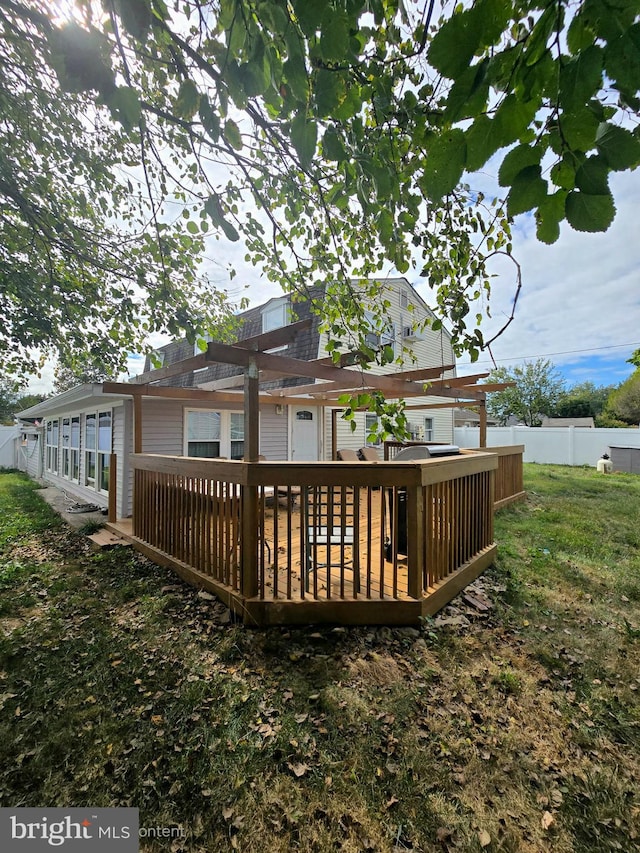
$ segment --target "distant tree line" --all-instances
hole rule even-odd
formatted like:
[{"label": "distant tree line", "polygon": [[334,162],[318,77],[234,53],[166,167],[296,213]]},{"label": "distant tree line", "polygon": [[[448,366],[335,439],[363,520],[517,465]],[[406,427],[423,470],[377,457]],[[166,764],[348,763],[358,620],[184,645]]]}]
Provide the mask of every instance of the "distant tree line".
[{"label": "distant tree line", "polygon": [[637,368],[628,379],[619,385],[598,386],[593,381],[584,381],[567,388],[563,379],[554,365],[549,360],[541,359],[512,368],[500,367],[492,371],[486,382],[516,382],[515,387],[489,395],[487,402],[487,413],[504,426],[513,418],[528,426],[540,426],[544,417],[559,417],[566,418],[593,417],[596,427],[627,427],[640,425],[640,348],[627,360]]}]

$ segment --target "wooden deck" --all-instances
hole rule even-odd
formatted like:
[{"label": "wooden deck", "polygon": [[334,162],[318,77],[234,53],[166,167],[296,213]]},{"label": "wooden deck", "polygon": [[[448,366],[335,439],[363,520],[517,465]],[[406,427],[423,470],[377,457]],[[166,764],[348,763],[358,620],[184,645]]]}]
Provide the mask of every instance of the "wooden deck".
[{"label": "wooden deck", "polygon": [[[262,625],[325,622],[343,624],[415,624],[423,615],[435,613],[493,561],[496,549],[493,538],[496,454],[469,452],[459,457],[408,462],[354,463],[249,463],[136,454],[131,457],[134,470],[134,518],[109,525],[157,563],[169,566],[188,582],[212,591],[248,623]],[[312,532],[323,529],[314,519],[314,502],[329,489],[337,534],[330,549]],[[350,505],[355,504],[355,515],[345,524]]]}]

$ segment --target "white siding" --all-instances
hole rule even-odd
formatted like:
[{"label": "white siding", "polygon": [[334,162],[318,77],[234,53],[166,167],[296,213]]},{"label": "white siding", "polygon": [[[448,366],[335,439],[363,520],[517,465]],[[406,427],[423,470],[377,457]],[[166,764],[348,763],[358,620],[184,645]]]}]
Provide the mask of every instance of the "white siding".
[{"label": "white siding", "polygon": [[[395,346],[397,355],[401,354],[403,345],[411,351],[403,355],[404,363],[400,365],[395,363],[385,367],[373,367],[370,372],[379,374],[456,364],[449,333],[443,329],[433,331],[427,328],[419,334],[417,340],[405,340],[402,334],[402,327],[417,323],[432,315],[425,303],[404,278],[386,279],[387,290],[382,298],[386,298],[391,303],[387,315],[395,330]],[[424,397],[406,399],[407,406],[425,406],[419,409],[410,408],[406,413],[408,422],[423,426],[425,416],[433,419],[433,440],[444,443],[451,443],[453,439],[453,408],[429,410],[429,403],[455,402],[446,398]],[[366,444],[365,413],[356,413],[356,430],[352,432],[349,424],[338,415],[337,430],[337,449],[358,449]],[[331,458],[331,410],[327,407],[324,420],[325,436],[325,458]],[[401,303],[401,295],[403,291],[407,294],[409,303],[415,307],[410,313]],[[327,336],[323,334],[320,340],[320,357],[326,353]],[[445,376],[455,376],[455,369],[446,372]]]},{"label": "white siding", "polygon": [[288,421],[286,407],[281,414],[277,414],[275,406],[268,406],[261,409],[260,418],[260,445],[259,452],[269,460],[279,461],[288,459]]},{"label": "white siding", "polygon": [[[146,398],[142,400],[142,452],[151,454],[174,455],[183,456],[183,444],[184,402]],[[198,404],[189,404],[189,408],[197,408]]]}]

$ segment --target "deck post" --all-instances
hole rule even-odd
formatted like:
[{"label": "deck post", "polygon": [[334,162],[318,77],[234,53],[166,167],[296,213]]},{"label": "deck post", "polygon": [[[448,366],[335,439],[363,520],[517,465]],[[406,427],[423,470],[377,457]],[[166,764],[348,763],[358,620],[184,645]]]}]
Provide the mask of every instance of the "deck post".
[{"label": "deck post", "polygon": [[114,452],[110,454],[109,471],[109,481],[108,486],[109,490],[108,503],[108,521],[113,524],[117,519],[117,456]]},{"label": "deck post", "polygon": [[422,486],[407,488],[407,529],[411,531],[408,541],[407,568],[408,572],[408,593],[412,598],[421,599],[423,590],[423,580],[425,576],[425,521],[424,490]]},{"label": "deck post", "polygon": [[478,401],[479,410],[479,447],[482,449],[487,447],[487,422],[486,401],[486,397]]},{"label": "deck post", "polygon": [[[240,528],[242,537],[240,544],[241,574],[241,591],[244,597],[253,599],[258,593],[258,488],[253,485],[241,485],[242,496],[241,507],[242,514]],[[244,462],[251,464],[259,461],[259,371],[254,357],[245,369],[244,380]]]},{"label": "deck post", "polygon": [[135,393],[133,396],[134,424],[134,453],[138,454],[142,453],[142,399],[140,393]]}]

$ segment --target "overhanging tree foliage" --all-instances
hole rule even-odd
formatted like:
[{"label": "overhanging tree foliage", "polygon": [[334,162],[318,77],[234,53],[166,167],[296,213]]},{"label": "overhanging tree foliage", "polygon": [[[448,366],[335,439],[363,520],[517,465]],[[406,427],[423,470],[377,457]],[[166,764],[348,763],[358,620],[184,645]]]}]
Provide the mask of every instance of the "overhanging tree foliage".
[{"label": "overhanging tree foliage", "polygon": [[[5,364],[15,344],[48,343],[68,351],[88,343],[93,350],[105,345],[100,326],[81,322],[97,310],[114,342],[127,349],[148,329],[185,329],[191,338],[204,328],[205,318],[192,308],[203,303],[195,275],[204,232],[210,229],[222,240],[246,242],[247,260],[300,296],[319,276],[335,282],[321,309],[334,347],[347,343],[384,362],[390,353],[366,351],[364,306],[383,320],[387,307],[374,285],[350,283],[392,268],[405,273],[414,266],[433,288],[439,314],[453,329],[456,348],[476,354],[485,344],[474,302],[487,309],[492,255],[511,252],[508,217],[533,211],[541,241],[554,242],[564,219],[580,231],[606,230],[616,211],[607,181],[611,172],[633,168],[640,162],[640,143],[637,136],[640,27],[636,0],[586,0],[572,5],[546,0],[479,0],[434,18],[434,5],[393,0],[188,0],[170,5],[161,0],[79,0],[75,19],[64,21],[50,17],[50,5],[39,0],[0,0],[4,66],[11,71],[2,89],[11,117],[4,125],[2,173],[19,186],[13,195],[0,185],[12,213],[4,223],[16,249],[4,254],[3,287],[13,313],[5,331]],[[507,212],[463,185],[498,152]],[[34,154],[37,193],[28,186],[26,156],[18,156],[25,136]],[[43,289],[40,295],[27,287],[34,260]],[[180,203],[183,217],[169,225],[168,204]],[[25,318],[24,305],[45,322]]]}]

